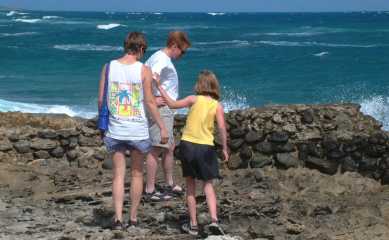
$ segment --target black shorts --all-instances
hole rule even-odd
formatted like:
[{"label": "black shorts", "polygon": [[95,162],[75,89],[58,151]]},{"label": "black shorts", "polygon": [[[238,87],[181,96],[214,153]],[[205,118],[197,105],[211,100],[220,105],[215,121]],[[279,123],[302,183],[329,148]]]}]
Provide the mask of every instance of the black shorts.
[{"label": "black shorts", "polygon": [[183,177],[193,177],[193,178],[205,181],[214,179],[219,177],[219,170],[217,156],[216,151],[214,146],[202,144],[198,144],[182,140],[179,146],[179,153],[182,163]]}]

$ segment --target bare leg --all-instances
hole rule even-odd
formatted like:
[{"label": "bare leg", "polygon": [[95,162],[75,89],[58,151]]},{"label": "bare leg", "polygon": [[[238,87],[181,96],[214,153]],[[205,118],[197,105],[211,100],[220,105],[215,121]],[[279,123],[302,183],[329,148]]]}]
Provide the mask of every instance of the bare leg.
[{"label": "bare leg", "polygon": [[131,191],[130,193],[131,199],[130,220],[136,222],[137,220],[137,213],[138,207],[140,203],[141,198],[143,189],[143,166],[144,154],[134,149],[131,153]]},{"label": "bare leg", "polygon": [[115,221],[118,220],[122,222],[123,220],[122,211],[123,207],[124,191],[124,182],[126,165],[125,161],[125,157],[123,153],[121,152],[115,152],[112,157],[113,165],[113,173],[112,192],[115,214]]},{"label": "bare leg", "polygon": [[191,225],[193,226],[197,226],[196,207],[196,197],[195,199],[196,191],[196,184],[195,179],[194,179],[191,177],[187,177],[186,180],[187,188],[186,192],[187,194],[186,199],[187,197],[187,202],[190,219]]},{"label": "bare leg", "polygon": [[147,154],[146,159],[147,171],[146,190],[146,192],[150,193],[154,191],[155,189],[156,176],[158,167],[158,157],[159,155],[161,150],[159,148],[155,147],[153,147],[151,151]]},{"label": "bare leg", "polygon": [[173,176],[174,160],[174,150],[175,146],[174,144],[170,146],[169,149],[164,152],[163,161],[163,166],[165,179],[165,183],[168,185],[173,186],[174,182]]},{"label": "bare leg", "polygon": [[211,216],[212,222],[216,222],[218,220],[217,215],[217,204],[216,195],[213,187],[212,180],[210,180],[204,182],[204,194],[205,192],[208,207],[210,216]]}]

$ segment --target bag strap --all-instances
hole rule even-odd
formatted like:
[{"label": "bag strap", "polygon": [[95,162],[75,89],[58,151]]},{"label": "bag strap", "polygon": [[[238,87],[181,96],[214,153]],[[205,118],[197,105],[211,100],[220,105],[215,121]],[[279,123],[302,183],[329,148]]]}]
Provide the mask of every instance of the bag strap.
[{"label": "bag strap", "polygon": [[104,89],[103,100],[103,104],[107,104],[107,96],[108,82],[110,67],[110,63],[109,61],[106,65],[105,72],[105,78]]}]

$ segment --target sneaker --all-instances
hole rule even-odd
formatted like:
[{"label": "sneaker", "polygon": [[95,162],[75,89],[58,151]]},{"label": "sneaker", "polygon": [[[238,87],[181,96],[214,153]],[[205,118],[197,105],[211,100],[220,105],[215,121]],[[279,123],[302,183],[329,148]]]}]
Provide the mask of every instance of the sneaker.
[{"label": "sneaker", "polygon": [[210,235],[225,235],[224,231],[220,226],[218,223],[219,222],[212,222],[212,223],[206,226],[205,227],[206,231],[210,233],[212,234]]},{"label": "sneaker", "polygon": [[148,202],[157,202],[166,201],[172,199],[172,196],[166,193],[162,193],[157,191],[154,191],[151,193],[144,192],[144,196],[143,196],[145,201]]},{"label": "sneaker", "polygon": [[185,223],[181,226],[181,230],[184,232],[189,234],[193,236],[197,236],[199,233],[198,226],[193,226],[189,223]]},{"label": "sneaker", "polygon": [[113,230],[123,230],[125,229],[125,225],[119,220],[117,220],[113,222],[111,228]]}]

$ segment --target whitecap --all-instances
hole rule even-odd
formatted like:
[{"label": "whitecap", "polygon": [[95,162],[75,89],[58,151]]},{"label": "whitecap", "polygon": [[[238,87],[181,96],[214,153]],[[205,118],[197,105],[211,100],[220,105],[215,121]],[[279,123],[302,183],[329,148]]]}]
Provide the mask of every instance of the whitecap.
[{"label": "whitecap", "polygon": [[18,13],[15,11],[11,11],[7,13],[6,16],[12,16]]},{"label": "whitecap", "polygon": [[225,13],[219,12],[211,12],[207,13],[208,15],[215,16],[220,16],[225,15]]},{"label": "whitecap", "polygon": [[44,16],[41,18],[46,20],[53,19],[59,19],[63,17],[58,16]]},{"label": "whitecap", "polygon": [[160,12],[155,12],[152,14],[157,15],[162,15],[162,13]]},{"label": "whitecap", "polygon": [[101,25],[97,25],[97,29],[107,30],[121,26],[123,25],[115,23],[109,23],[111,24]]},{"label": "whitecap", "polygon": [[32,23],[36,23],[41,21],[41,19],[14,19],[13,21],[17,22]]},{"label": "whitecap", "polygon": [[78,107],[74,107],[63,105],[50,105],[38,104],[18,102],[4,100],[0,99],[0,112],[14,112],[16,111],[28,113],[42,113],[61,114],[65,114],[72,117],[76,116],[86,118],[91,118],[95,116],[97,112],[92,112]]},{"label": "whitecap", "polygon": [[221,41],[205,42],[197,42],[193,44],[196,45],[223,45],[228,44],[226,45],[230,44],[245,45],[249,45],[250,43],[248,41],[244,40],[227,40],[229,41],[225,40],[227,41]]},{"label": "whitecap", "polygon": [[123,48],[114,46],[104,45],[84,44],[66,44],[62,45],[55,45],[52,47],[59,50],[70,51],[123,51]]},{"label": "whitecap", "polygon": [[16,36],[14,37],[19,36],[34,35],[39,34],[36,32],[22,32],[18,33],[0,33],[0,37],[11,37]]},{"label": "whitecap", "polygon": [[268,45],[278,46],[297,47],[309,47],[313,46],[332,47],[338,47],[357,48],[370,48],[383,46],[387,46],[388,45],[380,44],[381,45],[375,44],[364,45],[356,44],[338,44],[332,43],[312,42],[300,42],[280,41],[257,41],[254,43],[258,43]]},{"label": "whitecap", "polygon": [[389,97],[381,96],[376,96],[360,101],[361,109],[361,111],[365,114],[367,114],[373,117],[379,121],[383,124],[383,128],[388,131],[389,129]]},{"label": "whitecap", "polygon": [[319,53],[313,54],[313,56],[322,57],[329,54],[329,52],[323,51],[325,52],[321,52]]}]

